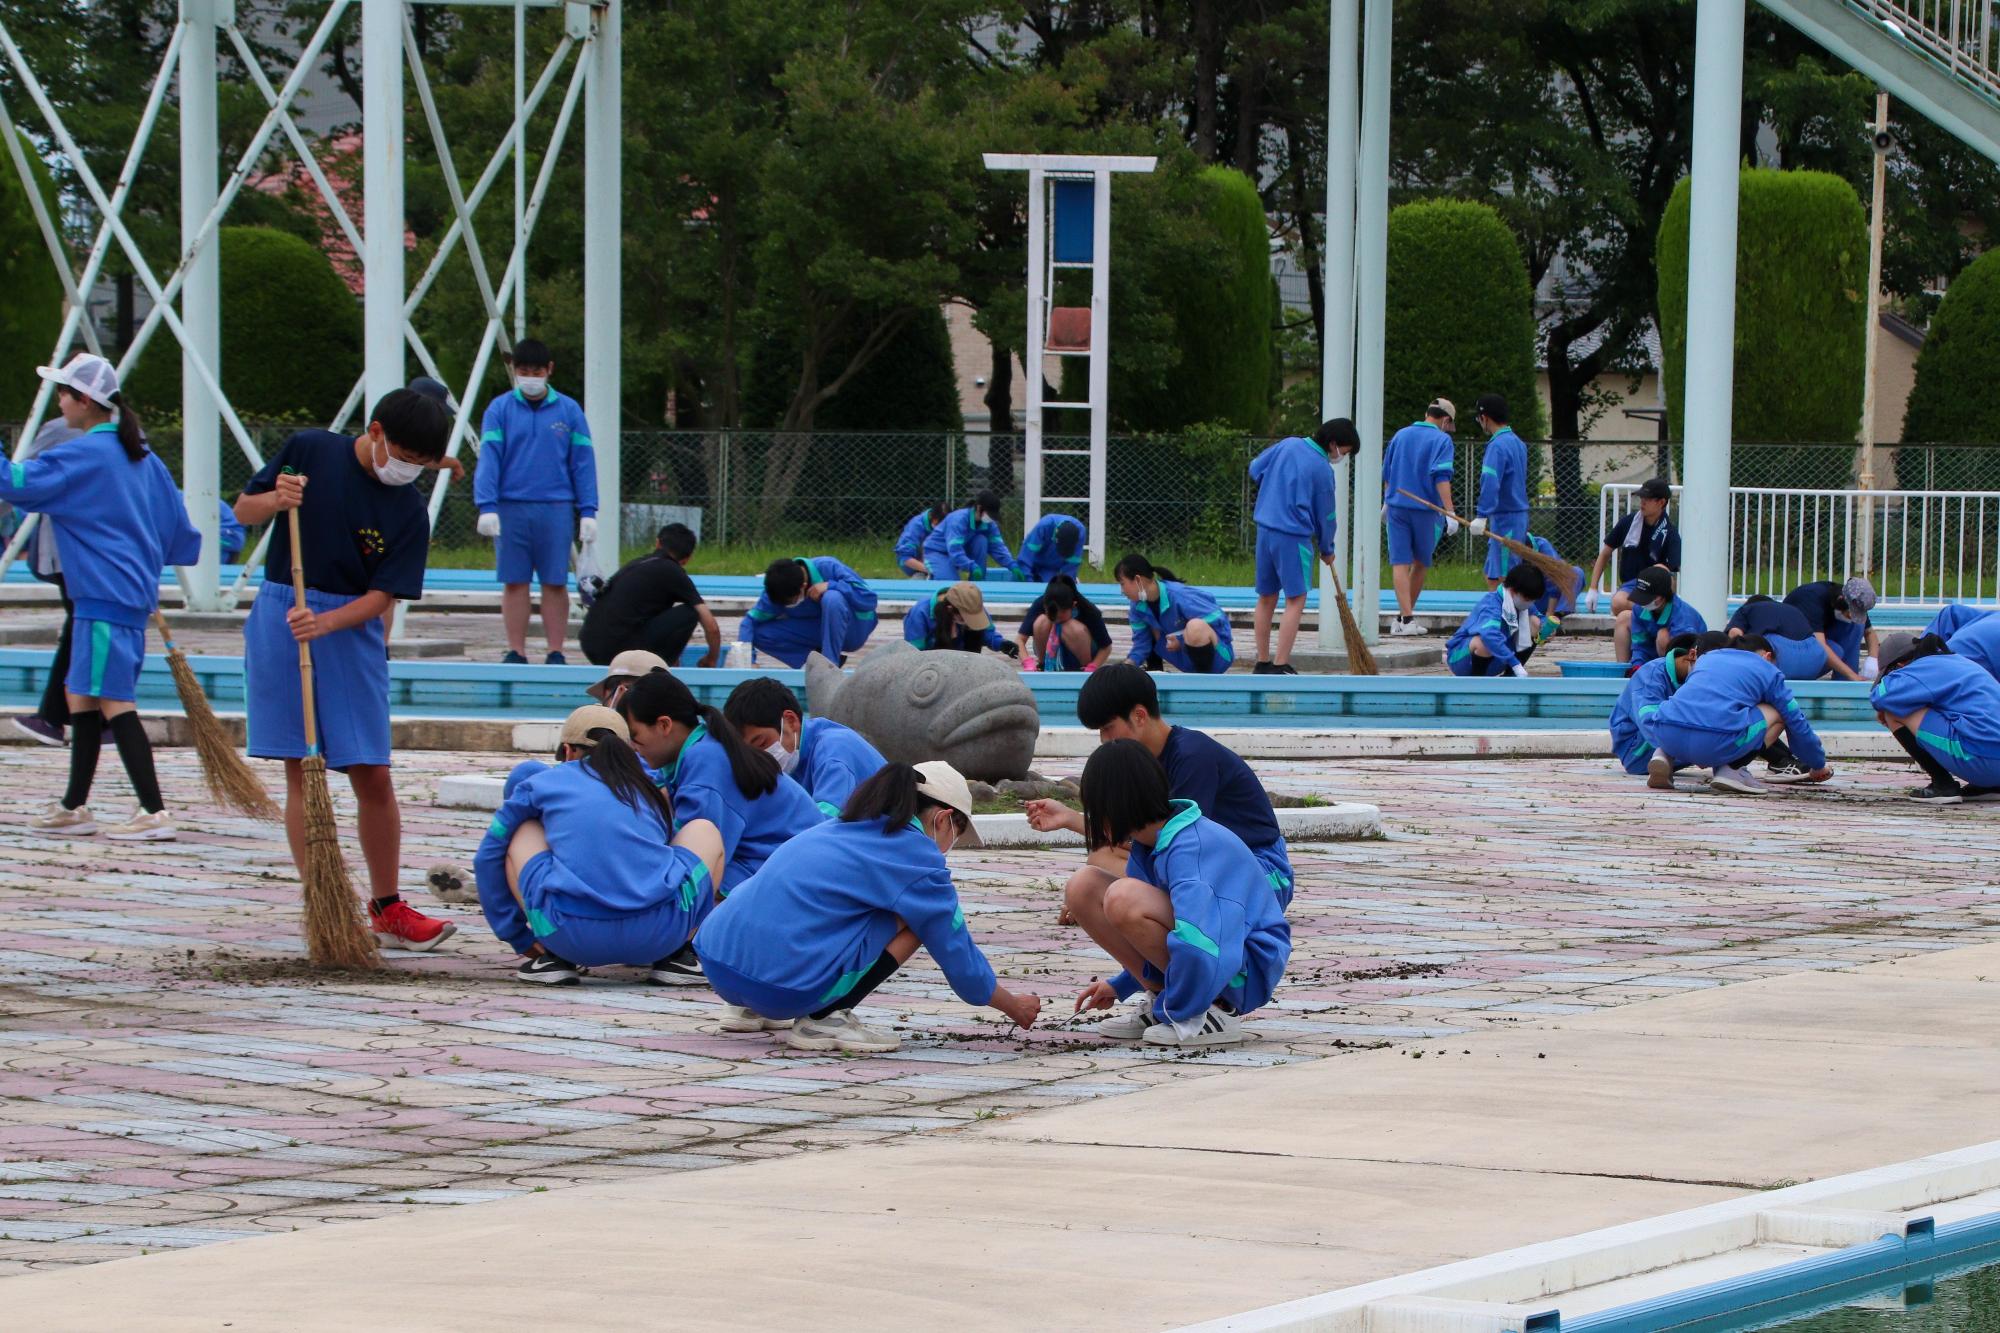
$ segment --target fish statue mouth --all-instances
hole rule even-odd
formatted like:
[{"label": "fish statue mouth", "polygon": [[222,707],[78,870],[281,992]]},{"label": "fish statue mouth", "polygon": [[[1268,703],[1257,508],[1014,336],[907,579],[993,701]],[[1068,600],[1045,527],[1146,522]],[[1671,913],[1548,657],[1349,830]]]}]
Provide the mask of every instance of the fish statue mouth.
[{"label": "fish statue mouth", "polygon": [[1010,679],[983,686],[951,704],[933,723],[930,729],[932,743],[941,750],[949,751],[989,734],[1006,731],[1030,730],[1038,734],[1040,725],[1039,712],[1032,701],[1021,702],[1018,683]]}]

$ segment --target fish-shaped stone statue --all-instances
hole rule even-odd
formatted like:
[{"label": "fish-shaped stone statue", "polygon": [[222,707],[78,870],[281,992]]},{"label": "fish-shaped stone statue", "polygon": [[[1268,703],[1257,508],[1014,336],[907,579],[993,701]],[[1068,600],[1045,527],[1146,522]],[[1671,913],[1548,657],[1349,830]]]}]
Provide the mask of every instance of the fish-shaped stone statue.
[{"label": "fish-shaped stone statue", "polygon": [[967,778],[991,782],[1025,777],[1030,768],[1041,724],[1034,696],[1011,664],[997,657],[956,650],[917,650],[903,642],[871,650],[849,674],[815,652],[805,662],[808,705],[813,715],[830,719],[858,731],[889,760],[908,764],[943,759]]}]

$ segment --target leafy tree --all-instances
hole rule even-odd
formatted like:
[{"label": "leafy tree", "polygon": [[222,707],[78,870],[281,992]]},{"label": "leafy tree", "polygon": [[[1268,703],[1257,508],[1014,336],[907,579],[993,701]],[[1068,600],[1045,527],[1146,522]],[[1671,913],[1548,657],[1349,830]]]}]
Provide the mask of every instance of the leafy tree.
[{"label": "leafy tree", "polygon": [[[1915,382],[1906,411],[1902,437],[1908,443],[1969,443],[2000,446],[2000,407],[1992,390],[1992,368],[2000,362],[2000,250],[1992,250],[1964,270],[1955,280],[1936,311],[1917,361]],[[1967,459],[1951,475],[1937,476],[1926,470],[1925,450],[1903,449],[1897,454],[1899,483],[1907,488],[1992,488],[2000,471],[1989,458]]]},{"label": "leafy tree", "polygon": [[[0,362],[16,368],[41,364],[49,357],[64,316],[64,292],[45,240],[11,158],[0,159],[0,290],[8,293],[4,305],[0,305]],[[38,383],[33,377],[15,373],[5,398],[0,400],[0,420],[18,422],[27,417]],[[51,218],[59,221],[60,209],[52,181],[30,143],[23,143],[30,166]]]}]

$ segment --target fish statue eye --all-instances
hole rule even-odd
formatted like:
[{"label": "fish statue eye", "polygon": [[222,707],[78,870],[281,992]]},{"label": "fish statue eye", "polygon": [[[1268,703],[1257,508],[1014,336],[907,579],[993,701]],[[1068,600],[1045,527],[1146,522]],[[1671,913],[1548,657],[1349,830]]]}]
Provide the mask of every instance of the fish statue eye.
[{"label": "fish statue eye", "polygon": [[943,690],[944,680],[943,674],[936,666],[925,666],[913,677],[909,689],[909,702],[919,706],[926,706],[935,700]]}]

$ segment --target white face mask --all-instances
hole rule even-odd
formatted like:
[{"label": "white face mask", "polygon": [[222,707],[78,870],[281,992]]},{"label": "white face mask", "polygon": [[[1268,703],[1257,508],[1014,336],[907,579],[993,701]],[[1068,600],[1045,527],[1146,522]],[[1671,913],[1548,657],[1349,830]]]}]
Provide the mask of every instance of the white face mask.
[{"label": "white face mask", "polygon": [[425,470],[421,465],[400,460],[388,451],[385,442],[381,446],[385,461],[373,463],[373,470],[379,481],[388,486],[402,486],[415,482]]},{"label": "white face mask", "polygon": [[955,819],[949,810],[940,810],[940,831],[950,830],[948,840],[940,844],[941,852],[948,855],[955,846],[958,839]]},{"label": "white face mask", "polygon": [[525,397],[536,400],[543,398],[547,394],[548,385],[547,376],[520,376],[515,379],[516,386]]},{"label": "white face mask", "polygon": [[787,750],[780,739],[765,747],[765,752],[778,762],[782,773],[789,774],[795,770],[798,762],[798,752],[794,750]]}]

